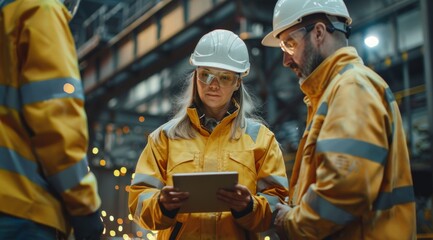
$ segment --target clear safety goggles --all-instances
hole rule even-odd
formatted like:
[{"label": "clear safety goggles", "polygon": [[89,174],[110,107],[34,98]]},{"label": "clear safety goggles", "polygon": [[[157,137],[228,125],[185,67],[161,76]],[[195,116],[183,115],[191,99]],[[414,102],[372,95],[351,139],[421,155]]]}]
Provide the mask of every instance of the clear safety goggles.
[{"label": "clear safety goggles", "polygon": [[297,47],[307,34],[314,29],[316,23],[312,23],[314,24],[311,24],[296,30],[289,34],[289,38],[288,40],[284,40],[280,42],[280,46],[283,52],[285,52],[289,54],[290,55],[294,55],[295,52]]},{"label": "clear safety goggles", "polygon": [[231,72],[214,72],[206,68],[197,68],[196,71],[198,80],[205,84],[210,85],[214,79],[216,79],[219,85],[222,87],[232,86],[239,78],[241,76],[237,73]]}]

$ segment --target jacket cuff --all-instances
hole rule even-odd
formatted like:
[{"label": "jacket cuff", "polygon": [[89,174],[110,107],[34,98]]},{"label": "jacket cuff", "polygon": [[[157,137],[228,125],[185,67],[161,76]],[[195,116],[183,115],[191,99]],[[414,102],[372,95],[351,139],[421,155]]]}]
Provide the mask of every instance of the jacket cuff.
[{"label": "jacket cuff", "polygon": [[232,209],[231,208],[231,212],[233,216],[233,217],[237,219],[242,217],[245,216],[253,211],[253,207],[254,203],[253,198],[251,195],[250,201],[246,208],[244,210],[240,211],[239,212]]},{"label": "jacket cuff", "polygon": [[175,218],[180,208],[179,208],[172,210],[167,210],[158,200],[158,203],[162,213],[166,216],[173,219],[174,218]]}]

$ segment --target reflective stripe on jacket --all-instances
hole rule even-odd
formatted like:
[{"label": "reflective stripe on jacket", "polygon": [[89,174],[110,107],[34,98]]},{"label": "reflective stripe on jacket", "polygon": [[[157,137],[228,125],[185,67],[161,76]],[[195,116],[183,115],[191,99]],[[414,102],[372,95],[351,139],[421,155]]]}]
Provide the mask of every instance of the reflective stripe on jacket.
[{"label": "reflective stripe on jacket", "polygon": [[[217,125],[211,134],[201,127],[196,109],[190,108],[188,113],[192,123],[198,131],[195,139],[168,139],[163,130],[160,132],[161,142],[157,143],[150,137],[148,143],[140,157],[137,166],[135,175],[129,193],[129,206],[136,222],[146,229],[161,230],[158,234],[158,239],[253,239],[257,239],[257,232],[261,232],[269,229],[276,203],[283,201],[288,194],[287,188],[288,184],[282,153],[273,133],[262,124],[247,119],[246,132],[237,140],[229,140],[232,123],[237,111],[226,117]],[[239,183],[246,186],[252,194],[254,203],[252,212],[238,219],[234,218],[230,212],[179,214],[174,218],[170,218],[162,214],[157,198],[161,188],[166,185],[173,185],[171,176],[175,173],[188,172],[207,172],[210,171],[237,171],[239,175]],[[171,127],[170,122],[162,128]]]},{"label": "reflective stripe on jacket", "polygon": [[65,208],[69,215],[85,215],[93,212],[100,207],[100,199],[98,195],[95,176],[89,170],[86,156],[88,143],[87,122],[84,106],[84,95],[80,78],[74,41],[69,29],[68,23],[71,17],[63,5],[58,0],[7,0],[0,7],[0,169],[0,212],[27,219],[50,226],[66,233],[70,230],[64,215]]},{"label": "reflective stripe on jacket", "polygon": [[398,106],[389,87],[381,77],[365,66],[353,47],[344,47],[326,59],[300,87],[306,96],[304,100],[308,108],[307,126],[300,143],[290,183],[290,200],[295,207],[287,213],[284,226],[291,239],[375,239],[416,239],[415,205],[409,158],[402,122]]}]

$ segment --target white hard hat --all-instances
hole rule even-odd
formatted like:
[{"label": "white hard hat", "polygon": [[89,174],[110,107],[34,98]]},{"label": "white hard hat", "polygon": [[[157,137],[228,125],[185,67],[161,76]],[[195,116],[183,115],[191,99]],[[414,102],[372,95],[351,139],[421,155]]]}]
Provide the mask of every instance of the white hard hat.
[{"label": "white hard hat", "polygon": [[301,22],[303,17],[313,14],[319,13],[323,13],[327,15],[344,18],[346,20],[345,24],[350,25],[352,20],[344,3],[343,0],[278,0],[275,6],[273,16],[273,31],[268,34],[263,38],[262,43],[263,45],[273,47],[279,47],[280,41],[277,36],[285,30]]},{"label": "white hard hat", "polygon": [[78,9],[78,5],[79,7],[80,0],[60,0],[60,2],[62,2],[71,14],[72,16],[73,17]]},{"label": "white hard hat", "polygon": [[245,76],[249,73],[250,66],[248,50],[246,45],[242,39],[232,32],[227,30],[218,29],[205,34],[199,41],[195,48],[195,49],[190,58],[190,63],[194,66],[203,66],[219,68],[239,73],[243,76]]}]

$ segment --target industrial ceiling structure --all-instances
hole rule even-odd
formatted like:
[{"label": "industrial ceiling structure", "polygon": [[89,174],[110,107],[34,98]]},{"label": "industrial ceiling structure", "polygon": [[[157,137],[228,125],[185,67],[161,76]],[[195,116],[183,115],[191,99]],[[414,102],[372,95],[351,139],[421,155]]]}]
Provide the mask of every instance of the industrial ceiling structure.
[{"label": "industrial ceiling structure", "polygon": [[[261,40],[272,28],[272,12],[277,0],[82,0],[77,14],[70,24],[76,43],[85,92],[90,135],[89,157],[91,165],[103,186],[115,186],[115,191],[127,190],[131,175],[140,154],[146,143],[147,135],[169,119],[175,110],[175,102],[182,90],[182,82],[193,69],[189,64],[189,57],[200,37],[213,29],[222,28],[235,32],[245,41],[250,51],[251,72],[244,80],[246,86],[256,95],[262,115],[276,135],[282,146],[289,172],[299,139],[304,127],[305,109],[296,76],[282,66],[282,54],[280,49],[267,48],[261,45]],[[433,120],[432,52],[432,18],[428,13],[433,11],[433,3],[428,0],[345,0],[346,4],[353,20],[352,33],[349,44],[356,47],[366,64],[375,69],[389,84],[399,102],[405,123],[415,169],[420,180],[430,183],[427,187],[419,186],[417,192],[430,197],[433,182],[431,142]],[[124,217],[128,215],[125,193],[114,194],[112,189],[100,188],[104,207],[115,215]],[[123,231],[106,232],[107,236],[147,237],[137,235],[137,227],[132,224]],[[368,37],[377,37],[379,46],[367,48],[364,41]],[[114,176],[127,177],[112,179],[113,171],[118,171]]]}]

